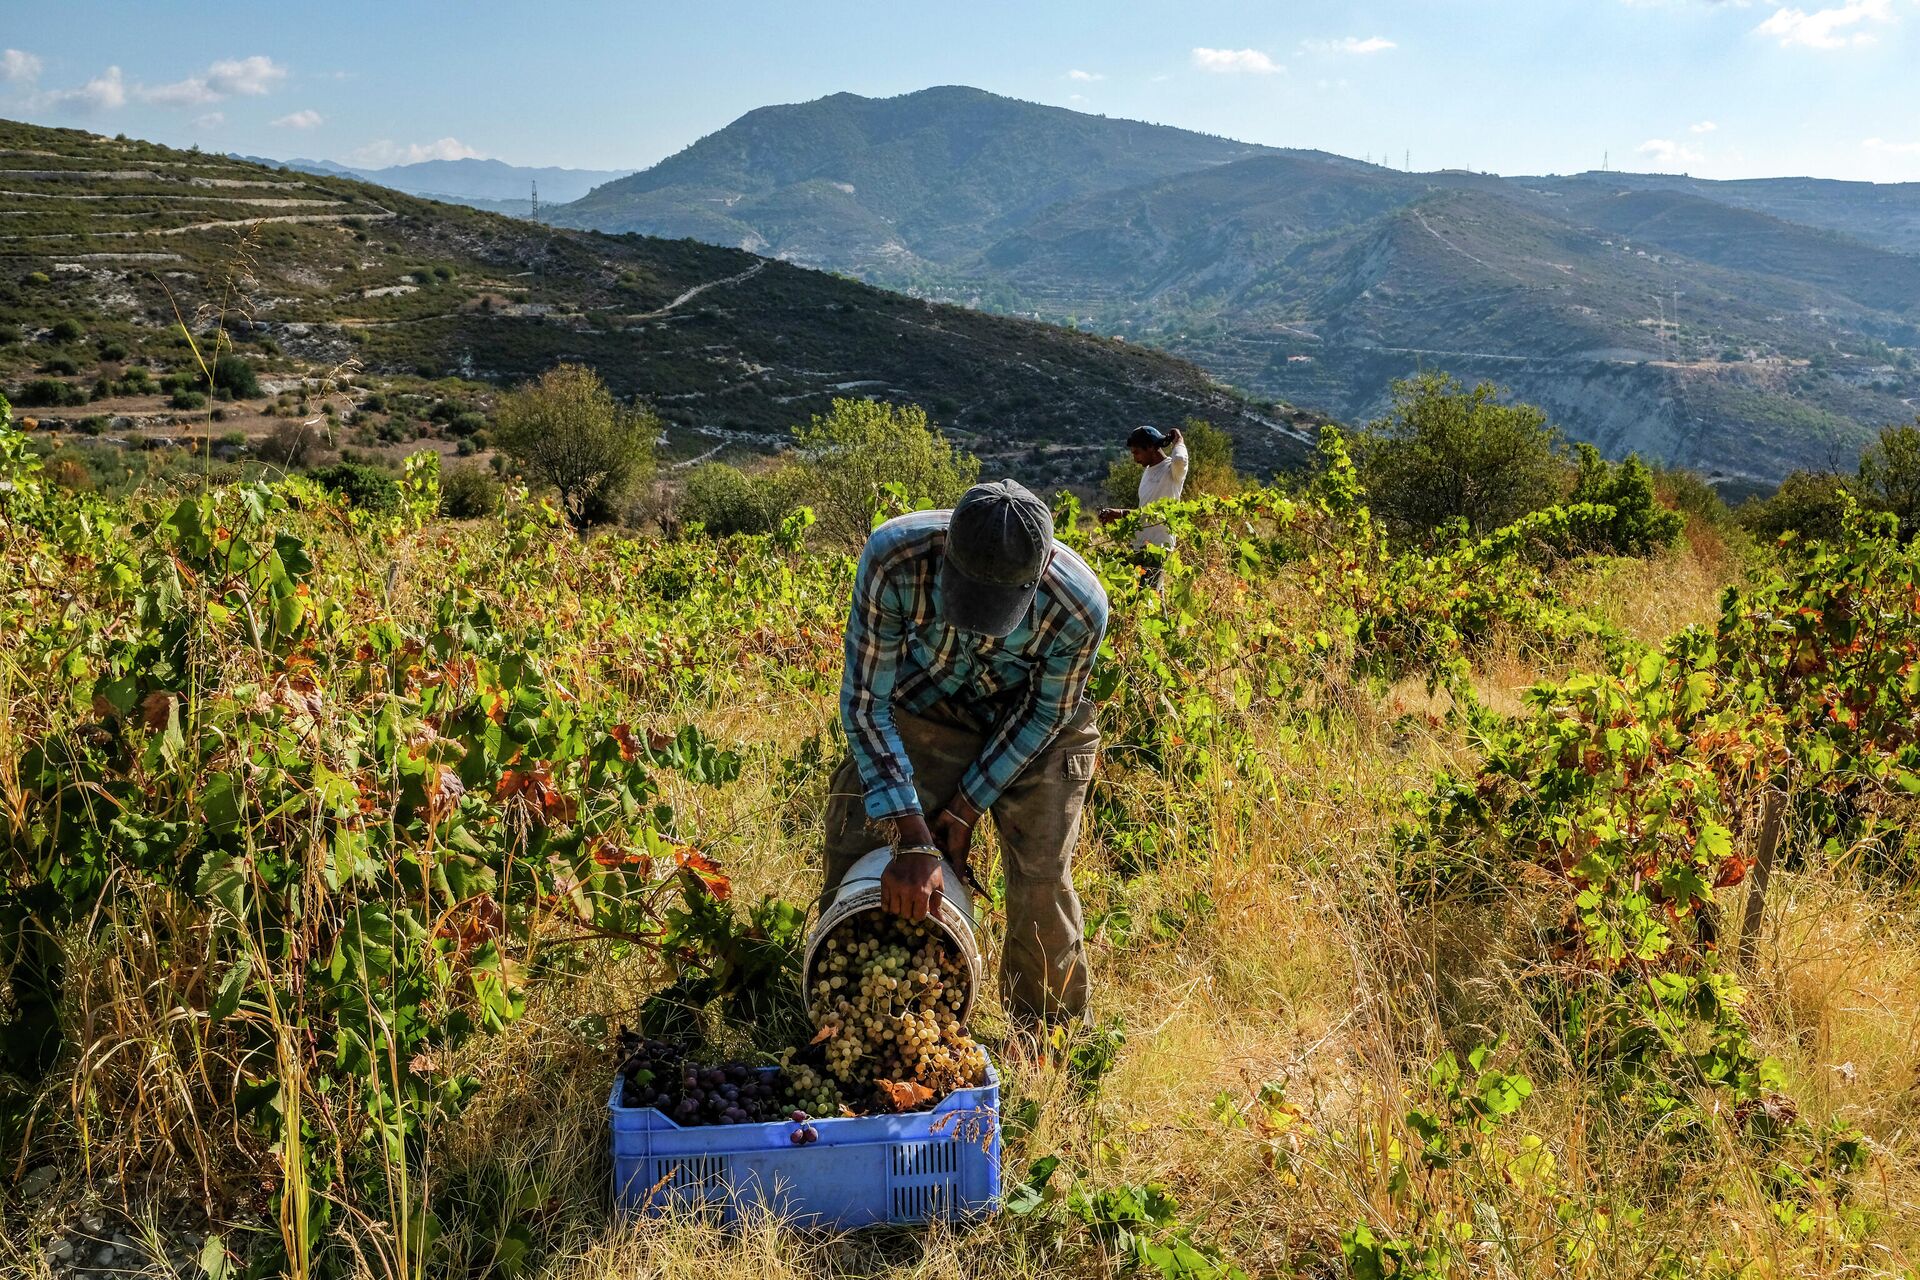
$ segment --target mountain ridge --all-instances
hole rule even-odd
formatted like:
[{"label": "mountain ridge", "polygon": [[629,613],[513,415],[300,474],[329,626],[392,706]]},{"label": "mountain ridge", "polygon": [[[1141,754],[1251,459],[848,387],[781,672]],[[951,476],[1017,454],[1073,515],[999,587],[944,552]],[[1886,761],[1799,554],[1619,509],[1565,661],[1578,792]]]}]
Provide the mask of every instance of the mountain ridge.
[{"label": "mountain ridge", "polygon": [[848,94],[757,109],[664,161],[552,212],[555,223],[653,231],[741,245],[924,296],[1116,334],[1187,356],[1232,384],[1355,420],[1380,411],[1394,378],[1434,365],[1508,384],[1516,394],[1552,406],[1573,437],[1758,484],[1865,442],[1880,424],[1910,416],[1920,387],[1920,189],[1786,179],[1734,183],[1614,173],[1512,178],[1462,171],[1411,173],[1315,151],[1261,146],[945,87],[875,100]]}]

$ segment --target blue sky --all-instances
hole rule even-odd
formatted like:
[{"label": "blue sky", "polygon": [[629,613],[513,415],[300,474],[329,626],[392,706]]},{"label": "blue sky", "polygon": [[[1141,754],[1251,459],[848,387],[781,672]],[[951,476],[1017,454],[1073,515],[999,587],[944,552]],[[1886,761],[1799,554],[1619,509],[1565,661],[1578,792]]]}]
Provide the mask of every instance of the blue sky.
[{"label": "blue sky", "polygon": [[368,165],[458,154],[597,168],[644,167],[757,106],[847,91],[880,97],[953,82],[1091,112],[1157,121],[1275,145],[1314,147],[1426,168],[1465,167],[1509,173],[1571,172],[1601,165],[1725,177],[1795,174],[1888,181],[1920,178],[1920,0],[1374,0],[1267,0],[975,0],[962,4],[733,0],[708,4],[559,0],[520,2],[157,3],[152,0],[10,1],[0,32],[0,115],[281,158],[306,155]]}]

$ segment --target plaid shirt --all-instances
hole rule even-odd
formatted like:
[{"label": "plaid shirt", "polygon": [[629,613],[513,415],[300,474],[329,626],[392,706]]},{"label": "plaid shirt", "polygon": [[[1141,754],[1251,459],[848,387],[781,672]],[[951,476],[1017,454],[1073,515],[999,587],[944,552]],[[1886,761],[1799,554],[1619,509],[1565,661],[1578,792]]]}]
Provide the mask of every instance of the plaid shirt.
[{"label": "plaid shirt", "polygon": [[955,630],[940,621],[938,578],[947,538],[949,511],[927,511],[892,519],[873,532],[860,559],[845,640],[846,663],[841,694],[842,722],[866,792],[866,811],[873,820],[921,812],[911,769],[893,722],[894,705],[920,715],[939,706],[990,735],[961,781],[959,794],[984,813],[1078,711],[1109,618],[1106,594],[1092,570],[1073,550],[1056,543],[1028,614],[1009,636],[997,639]]}]

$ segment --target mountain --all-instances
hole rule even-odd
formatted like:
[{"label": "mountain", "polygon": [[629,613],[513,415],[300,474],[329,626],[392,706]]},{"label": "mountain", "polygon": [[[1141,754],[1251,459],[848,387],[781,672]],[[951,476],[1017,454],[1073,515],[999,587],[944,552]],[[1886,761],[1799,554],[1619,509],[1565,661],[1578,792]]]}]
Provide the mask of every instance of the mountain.
[{"label": "mountain", "polygon": [[1897,252],[1920,253],[1920,183],[1876,183],[1799,177],[1733,180],[1703,180],[1680,175],[1606,173],[1563,178],[1521,179],[1528,184],[1568,184],[1598,181],[1617,190],[1670,191],[1691,194],[1724,204],[1839,233]]},{"label": "mountain", "polygon": [[1464,172],[1407,173],[1314,151],[1272,149],[996,98],[973,90],[941,89],[881,101],[844,96],[754,112],[669,160],[555,211],[556,222],[649,230],[759,248],[929,296],[1119,334],[1187,356],[1234,385],[1357,420],[1379,412],[1394,380],[1424,366],[1497,381],[1548,407],[1573,437],[1714,473],[1737,487],[1851,456],[1880,424],[1910,417],[1920,397],[1920,188],[1788,179],[1730,183],[1609,173],[1519,179]]},{"label": "mountain", "polygon": [[529,212],[533,184],[538,184],[541,204],[575,201],[596,187],[628,175],[632,170],[599,170],[552,167],[519,166],[492,159],[432,160],[377,168],[349,167],[331,161],[299,158],[278,161],[260,157],[235,155],[230,158],[324,176],[351,177],[415,195],[523,216]]},{"label": "mountain", "polygon": [[948,264],[978,252],[1043,209],[1078,196],[1258,154],[1265,149],[1174,128],[1099,117],[1018,101],[963,87],[941,87],[878,101],[844,93],[803,104],[761,108],[641,173],[609,183],[550,216],[559,225],[697,238],[807,263],[849,269],[874,268],[875,278],[896,282],[911,277],[922,264]]},{"label": "mountain", "polygon": [[[100,369],[46,365],[81,388],[133,361],[165,371],[183,365],[175,313],[204,316],[224,299],[235,326],[274,379],[356,363],[371,377],[462,377],[505,385],[569,359],[591,363],[617,392],[647,396],[679,435],[771,445],[838,394],[918,402],[958,437],[999,454],[1026,448],[1093,466],[1132,425],[1206,415],[1233,429],[1256,466],[1299,458],[1309,432],[1230,393],[1188,362],[1131,343],[903,296],[831,275],[695,242],[572,232],[421,199],[361,182],[64,130],[0,121],[0,208],[10,235],[0,242],[0,323],[14,339],[0,345],[0,382],[16,393],[49,360],[97,362]],[[72,319],[86,333],[85,346],[48,347],[56,319]]]}]

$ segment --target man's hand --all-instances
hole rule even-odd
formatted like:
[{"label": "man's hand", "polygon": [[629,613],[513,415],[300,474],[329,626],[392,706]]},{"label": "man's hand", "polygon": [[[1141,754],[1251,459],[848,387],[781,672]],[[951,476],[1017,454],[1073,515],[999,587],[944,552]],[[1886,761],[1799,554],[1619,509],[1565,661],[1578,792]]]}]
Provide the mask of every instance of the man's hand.
[{"label": "man's hand", "polygon": [[882,905],[885,910],[912,922],[922,921],[937,910],[942,896],[941,884],[942,860],[928,853],[896,854],[883,872],[881,881]]},{"label": "man's hand", "polygon": [[955,863],[956,867],[965,867],[970,850],[971,836],[980,816],[979,811],[957,793],[936,817],[932,829],[934,842],[945,857]]},{"label": "man's hand", "polygon": [[1122,508],[1103,508],[1097,512],[1097,521],[1102,524],[1108,524],[1120,519],[1129,514],[1127,510]]},{"label": "man's hand", "polygon": [[1182,443],[1183,437],[1181,429],[1177,427],[1171,429],[1168,438],[1168,444],[1171,445]]}]

